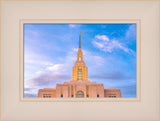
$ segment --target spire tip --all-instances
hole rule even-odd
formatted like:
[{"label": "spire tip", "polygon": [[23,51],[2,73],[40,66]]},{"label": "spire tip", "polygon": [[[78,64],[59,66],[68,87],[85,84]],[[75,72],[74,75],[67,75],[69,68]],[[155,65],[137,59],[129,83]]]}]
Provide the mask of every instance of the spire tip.
[{"label": "spire tip", "polygon": [[79,48],[81,48],[81,31],[79,31]]}]

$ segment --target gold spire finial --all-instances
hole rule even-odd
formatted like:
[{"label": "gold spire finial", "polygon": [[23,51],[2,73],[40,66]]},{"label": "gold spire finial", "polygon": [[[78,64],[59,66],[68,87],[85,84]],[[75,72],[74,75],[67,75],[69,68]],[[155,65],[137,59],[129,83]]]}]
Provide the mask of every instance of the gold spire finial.
[{"label": "gold spire finial", "polygon": [[79,48],[81,48],[81,32],[79,30]]}]

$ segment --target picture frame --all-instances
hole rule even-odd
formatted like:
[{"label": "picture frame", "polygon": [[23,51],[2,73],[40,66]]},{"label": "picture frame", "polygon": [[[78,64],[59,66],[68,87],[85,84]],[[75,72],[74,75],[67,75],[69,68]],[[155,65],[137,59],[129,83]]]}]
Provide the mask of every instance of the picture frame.
[{"label": "picture frame", "polygon": [[[46,1],[40,0],[27,1],[23,0],[19,1],[1,0],[1,33],[1,73],[1,91],[0,95],[1,99],[1,104],[0,120],[72,120],[142,120],[159,120],[159,79],[159,25],[159,17],[158,19],[159,11],[160,1],[156,0],[136,1],[137,0],[123,1],[111,1],[107,0],[97,1],[87,1],[83,0],[71,1],[60,1],[50,0]],[[23,23],[135,23],[138,25],[137,30],[137,55],[138,59],[137,68],[138,81],[137,86],[138,98],[134,99],[103,99],[99,100],[95,99],[55,99],[57,100],[49,99],[41,99],[23,98],[23,55]],[[102,13],[105,11],[112,11],[105,14]],[[50,11],[53,11],[52,14],[47,15]],[[95,11],[94,7],[98,8]],[[28,8],[30,5],[32,8]]]}]

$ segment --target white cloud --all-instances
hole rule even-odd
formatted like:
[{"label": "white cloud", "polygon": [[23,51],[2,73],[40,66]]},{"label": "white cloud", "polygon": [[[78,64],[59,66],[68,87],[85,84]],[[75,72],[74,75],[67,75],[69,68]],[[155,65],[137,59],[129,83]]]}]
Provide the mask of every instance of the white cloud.
[{"label": "white cloud", "polygon": [[104,42],[100,42],[95,41],[91,42],[97,47],[100,48],[104,48]]},{"label": "white cloud", "polygon": [[33,64],[46,65],[46,66],[49,65],[53,65],[53,63],[48,61],[38,60],[30,60],[26,59],[25,62],[26,63]]},{"label": "white cloud", "polygon": [[109,41],[109,38],[105,35],[96,35],[95,38],[101,40],[105,41]]},{"label": "white cloud", "polygon": [[[68,52],[67,56],[63,57],[63,62],[52,65],[47,65],[43,66],[46,68],[42,68],[45,70],[42,70],[42,69],[36,72],[35,73],[36,76],[32,77],[35,78],[45,74],[46,76],[48,72],[49,76],[51,72],[52,74],[57,75],[62,75],[60,74],[68,75],[72,75],[72,66],[73,68],[75,61],[76,63],[77,56],[77,52],[78,48],[73,48],[72,51]],[[103,62],[106,60],[104,58],[98,55],[93,54],[93,53],[83,49],[83,51],[84,61],[88,63],[96,63],[96,65],[100,65],[104,63]]]},{"label": "white cloud", "polygon": [[48,70],[55,74],[67,73],[69,68],[67,64],[69,64],[67,63],[65,64],[56,64],[52,66],[47,67],[47,71]]},{"label": "white cloud", "polygon": [[34,51],[29,48],[27,48],[25,52],[25,57],[24,55],[25,61],[24,59],[25,63],[31,64],[46,65],[53,65],[53,63],[49,61],[47,60],[49,60],[47,56],[45,55],[35,53]]},{"label": "white cloud", "polygon": [[[25,29],[25,33],[31,36],[32,36],[32,37],[32,39],[28,38],[30,39],[28,40],[34,41],[37,39],[33,39],[34,38],[36,38],[43,34],[43,33],[32,26],[32,29]],[[26,36],[25,38],[27,38]]]},{"label": "white cloud", "polygon": [[123,44],[121,43],[117,40],[111,40],[105,35],[100,35],[102,36],[96,35],[95,38],[94,42],[93,40],[92,43],[93,45],[101,50],[105,52],[110,52],[110,53],[114,51],[116,49],[120,49],[127,53],[132,54],[136,53],[135,52],[127,47]]},{"label": "white cloud", "polygon": [[63,68],[63,64],[58,64],[48,67],[48,70],[52,71],[56,71],[62,69]]},{"label": "white cloud", "polygon": [[35,52],[30,49],[29,48],[26,52],[25,50],[24,61],[24,67],[25,71],[24,76],[25,79],[33,78],[36,74],[37,73],[39,72],[37,71],[43,71],[47,66],[51,66],[55,64],[51,62],[49,57],[48,57],[45,55],[40,54],[36,54]]},{"label": "white cloud", "polygon": [[78,48],[73,48],[73,51],[76,52],[78,51]]},{"label": "white cloud", "polygon": [[[97,55],[92,55],[92,56],[90,55],[91,58],[91,61],[93,61],[93,63],[96,63],[96,65],[100,66],[100,65],[103,65],[105,63],[105,59],[102,57]],[[86,56],[86,60],[88,56]],[[93,60],[94,60],[94,61]]]},{"label": "white cloud", "polygon": [[74,28],[76,27],[76,24],[69,24],[69,27]]},{"label": "white cloud", "polygon": [[[122,43],[120,42],[116,39],[112,39],[112,40],[106,35],[96,35],[94,40],[92,42],[93,45],[101,50],[105,52],[110,52],[110,53],[117,49],[123,50],[124,52],[135,55],[137,54],[131,49],[127,47],[125,43]],[[136,38],[136,24],[131,24],[133,25],[130,25],[128,30],[126,32],[124,40],[128,40],[125,42],[128,42],[132,40],[135,40]]]},{"label": "white cloud", "polygon": [[129,28],[126,32],[126,40],[127,38],[130,42],[130,40],[135,40],[136,38],[136,24],[132,24],[132,26],[131,24]]}]

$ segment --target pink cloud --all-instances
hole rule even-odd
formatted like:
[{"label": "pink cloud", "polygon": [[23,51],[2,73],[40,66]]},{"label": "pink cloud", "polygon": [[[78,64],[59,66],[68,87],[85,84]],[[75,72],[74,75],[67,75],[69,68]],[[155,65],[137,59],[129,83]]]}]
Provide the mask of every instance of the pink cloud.
[{"label": "pink cloud", "polygon": [[36,77],[26,80],[25,81],[25,86],[28,87],[32,88],[33,87],[38,87],[45,86],[51,83],[53,85],[58,82],[63,82],[65,80],[67,81],[72,78],[67,75],[62,75],[61,73],[61,75],[50,73],[40,73],[36,75]]}]

